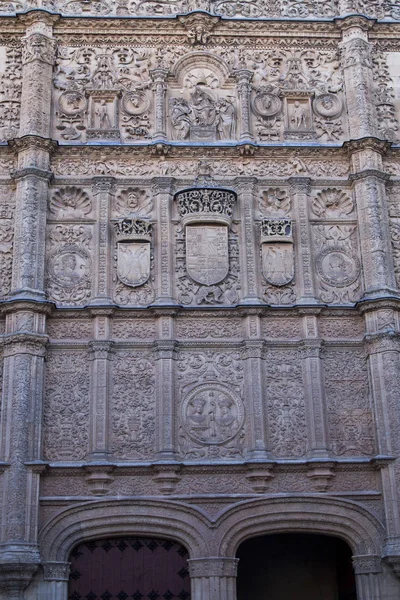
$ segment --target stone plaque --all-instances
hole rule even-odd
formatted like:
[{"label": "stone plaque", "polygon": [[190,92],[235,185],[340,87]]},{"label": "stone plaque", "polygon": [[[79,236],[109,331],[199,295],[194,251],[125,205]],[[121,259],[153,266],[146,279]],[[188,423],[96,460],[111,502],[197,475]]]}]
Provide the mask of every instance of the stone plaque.
[{"label": "stone plaque", "polygon": [[229,269],[228,234],[228,227],[224,225],[187,225],[186,230],[186,265],[187,271],[190,277],[197,282],[204,285],[214,285],[220,282],[227,276]]},{"label": "stone plaque", "polygon": [[262,272],[266,281],[276,286],[283,286],[291,282],[294,276],[294,258],[293,245],[289,243],[264,243],[261,250],[262,256]]},{"label": "stone plaque", "polygon": [[126,285],[133,287],[139,286],[143,284],[148,280],[150,273],[150,242],[138,242],[119,242],[117,254],[117,272],[119,280]]},{"label": "stone plaque", "polygon": [[358,259],[347,254],[341,249],[337,248],[328,248],[319,254],[316,261],[317,271],[322,280],[333,286],[344,287],[350,285],[358,278],[360,271],[360,267]]},{"label": "stone plaque", "polygon": [[193,389],[186,397],[182,406],[182,418],[184,429],[193,441],[203,444],[222,444],[234,438],[243,425],[244,411],[242,403],[234,392],[221,384],[215,383],[211,384],[203,384]]}]

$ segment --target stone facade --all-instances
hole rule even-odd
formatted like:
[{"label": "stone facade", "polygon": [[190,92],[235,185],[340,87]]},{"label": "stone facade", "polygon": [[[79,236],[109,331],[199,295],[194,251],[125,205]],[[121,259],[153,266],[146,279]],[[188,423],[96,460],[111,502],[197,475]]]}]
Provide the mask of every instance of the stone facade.
[{"label": "stone facade", "polygon": [[0,262],[2,382],[0,457],[0,599],[66,600],[70,551],[83,540],[122,534],[169,537],[187,546],[193,600],[234,600],[237,546],[250,536],[291,531],[322,533],[343,538],[352,549],[359,600],[396,600],[400,594],[400,46],[400,11],[396,0],[278,0],[274,2],[221,0],[4,0],[0,2]]}]

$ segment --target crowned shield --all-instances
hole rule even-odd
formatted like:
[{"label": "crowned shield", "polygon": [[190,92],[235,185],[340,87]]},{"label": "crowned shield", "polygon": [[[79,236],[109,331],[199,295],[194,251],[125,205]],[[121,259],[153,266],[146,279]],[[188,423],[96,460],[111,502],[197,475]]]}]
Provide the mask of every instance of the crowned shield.
[{"label": "crowned shield", "polygon": [[119,280],[126,285],[133,287],[139,286],[143,284],[148,280],[150,273],[150,242],[119,242],[117,254],[117,272]]},{"label": "crowned shield", "polygon": [[189,276],[198,283],[209,286],[214,285],[222,281],[227,275],[229,270],[228,227],[224,225],[186,225],[186,266]]},{"label": "crowned shield", "polygon": [[294,259],[293,244],[289,243],[264,243],[262,246],[262,273],[267,282],[276,286],[282,286],[291,282],[294,276]]}]

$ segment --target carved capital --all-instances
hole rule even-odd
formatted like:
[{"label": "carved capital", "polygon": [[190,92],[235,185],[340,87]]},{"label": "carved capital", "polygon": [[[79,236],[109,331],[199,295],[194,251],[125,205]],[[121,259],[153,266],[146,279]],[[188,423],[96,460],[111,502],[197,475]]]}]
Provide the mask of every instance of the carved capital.
[{"label": "carved capital", "polygon": [[327,462],[323,461],[319,462],[313,462],[309,465],[307,476],[313,484],[315,491],[320,492],[326,492],[329,488],[332,480],[334,476],[334,466],[335,466],[333,462]]},{"label": "carved capital", "polygon": [[237,571],[238,559],[229,558],[209,557],[210,558],[188,559],[190,578],[198,577],[237,577]]},{"label": "carved capital", "polygon": [[264,345],[262,340],[249,340],[245,342],[245,347],[243,355],[244,359],[257,358],[262,358],[263,350]]},{"label": "carved capital", "polygon": [[273,463],[267,465],[254,463],[248,465],[248,472],[246,475],[246,477],[253,489],[257,493],[265,493],[269,486],[270,481],[274,478],[273,471],[275,464]]},{"label": "carved capital", "polygon": [[84,467],[86,474],[87,472],[86,480],[88,483],[91,491],[93,495],[100,496],[107,495],[110,490],[110,485],[114,479],[111,475],[114,468],[114,465],[102,464],[89,464]]},{"label": "carved capital", "polygon": [[195,12],[188,15],[178,17],[178,20],[181,24],[185,28],[189,42],[193,45],[204,45],[209,41],[211,34],[216,25],[220,21],[221,17],[217,16],[212,16],[203,12]]},{"label": "carved capital", "polygon": [[372,150],[382,155],[386,155],[392,146],[392,142],[391,142],[373,137],[362,137],[364,138],[355,139],[343,142],[343,148],[346,149],[349,155],[364,150]]},{"label": "carved capital", "polygon": [[58,142],[50,139],[35,135],[27,135],[17,138],[15,138],[9,141],[9,145],[15,152],[19,152],[33,149],[42,150],[47,152],[51,155],[54,155],[59,145]]},{"label": "carved capital", "polygon": [[16,181],[25,177],[30,176],[34,176],[45,181],[50,182],[53,178],[53,173],[36,167],[30,167],[14,170],[11,174],[12,180]]},{"label": "carved capital", "polygon": [[49,581],[69,581],[70,566],[70,562],[62,562],[52,561],[50,562],[43,563],[44,580]]},{"label": "carved capital", "polygon": [[0,555],[0,589],[4,594],[4,598],[22,598],[23,591],[29,584],[37,570],[39,565],[39,561],[35,562],[25,562],[22,557],[15,557],[16,559],[20,558],[21,560],[10,561],[2,560]]},{"label": "carved capital", "polygon": [[360,15],[348,15],[350,16],[338,17],[333,20],[335,24],[341,32],[346,32],[347,30],[357,28],[367,32],[371,30],[377,21],[376,19],[375,19]]},{"label": "carved capital", "polygon": [[309,195],[311,192],[311,179],[306,177],[292,177],[288,179],[289,183],[290,195],[302,194]]},{"label": "carved capital", "polygon": [[364,179],[373,178],[386,182],[390,179],[391,175],[376,169],[367,169],[357,173],[349,175],[349,181],[354,182],[359,181]]},{"label": "carved capital", "polygon": [[17,19],[23,23],[26,27],[30,27],[34,25],[44,25],[48,27],[53,27],[55,23],[59,21],[61,15],[51,14],[44,10],[36,9],[23,14],[18,14]]},{"label": "carved capital", "polygon": [[245,177],[247,178],[242,178],[235,180],[235,186],[239,194],[243,196],[252,196],[254,193],[254,188],[257,183],[258,179],[255,177]]},{"label": "carved capital", "polygon": [[112,351],[113,346],[113,342],[107,341],[96,340],[89,343],[94,359],[101,359],[105,360],[110,359]]},{"label": "carved capital", "polygon": [[156,340],[154,344],[156,351],[156,359],[171,359],[175,358],[176,347],[176,343],[171,340]]},{"label": "carved capital", "polygon": [[181,467],[180,465],[167,464],[161,465],[154,465],[155,474],[153,480],[156,484],[161,494],[171,494],[175,489],[177,485],[181,479],[180,471]]},{"label": "carved capital", "polygon": [[367,349],[368,354],[375,354],[385,352],[400,352],[400,335],[398,332],[390,331],[374,334],[367,334],[365,338]]},{"label": "carved capital", "polygon": [[44,357],[46,353],[46,347],[49,339],[47,335],[39,334],[24,333],[13,334],[4,336],[3,340],[4,350],[4,357],[14,356],[20,354],[29,354],[35,356]]},{"label": "carved capital", "polygon": [[154,195],[158,195],[163,194],[171,195],[173,189],[174,179],[167,177],[156,177],[152,179],[153,186],[152,191]]},{"label": "carved capital", "polygon": [[31,62],[36,61],[42,62],[52,66],[55,60],[56,40],[50,38],[46,35],[35,32],[25,38],[25,43],[23,47],[22,58],[22,63],[25,65]]},{"label": "carved capital", "polygon": [[353,555],[352,559],[355,575],[379,573],[381,571],[381,558],[376,555]]},{"label": "carved capital", "polygon": [[161,67],[150,70],[150,75],[152,79],[155,84],[162,84],[164,87],[160,89],[167,89],[166,81],[168,74],[168,70]]},{"label": "carved capital", "polygon": [[93,181],[92,188],[92,193],[95,195],[102,193],[115,194],[115,178],[109,177],[96,177],[91,181]]},{"label": "carved capital", "polygon": [[315,358],[320,358],[322,349],[322,341],[318,339],[308,339],[301,342],[299,347],[300,355],[302,359]]}]

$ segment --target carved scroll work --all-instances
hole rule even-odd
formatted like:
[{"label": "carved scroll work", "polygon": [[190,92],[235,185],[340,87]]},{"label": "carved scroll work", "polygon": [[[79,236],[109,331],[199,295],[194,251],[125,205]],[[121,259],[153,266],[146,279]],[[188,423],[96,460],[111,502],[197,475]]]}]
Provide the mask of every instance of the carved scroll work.
[{"label": "carved scroll work", "polygon": [[131,287],[137,287],[146,283],[150,276],[151,250],[152,224],[147,220],[136,218],[122,218],[113,220],[117,243],[117,274],[120,281],[124,284]]},{"label": "carved scroll work", "polygon": [[264,218],[261,223],[261,243],[262,273],[267,282],[274,286],[282,286],[286,285],[292,281],[294,277],[294,257],[292,227],[292,221],[286,218],[282,219],[276,218]]},{"label": "carved scroll work", "polygon": [[176,194],[175,198],[177,202],[179,214],[185,231],[185,237],[186,273],[192,281],[201,286],[199,290],[198,299],[203,296],[211,302],[225,302],[223,284],[229,275],[230,271],[229,242],[229,228],[231,224],[233,208],[237,195],[228,189],[198,188],[184,190]]}]

